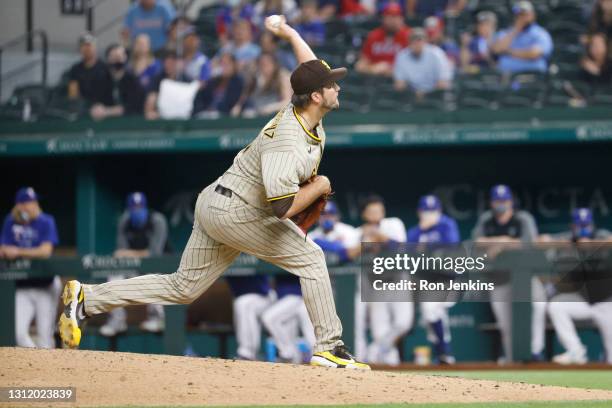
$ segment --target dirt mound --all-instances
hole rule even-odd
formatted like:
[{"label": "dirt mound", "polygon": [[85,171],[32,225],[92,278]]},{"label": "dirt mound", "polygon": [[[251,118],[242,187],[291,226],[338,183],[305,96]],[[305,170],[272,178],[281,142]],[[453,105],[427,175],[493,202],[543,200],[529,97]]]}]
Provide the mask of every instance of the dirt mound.
[{"label": "dirt mound", "polygon": [[549,400],[597,400],[612,399],[612,391],[588,390],[525,384],[438,377],[379,371],[366,372],[295,365],[158,355],[88,351],[0,348],[0,386],[74,386],[77,390],[77,406],[169,405],[193,405],[350,404],[449,402],[534,401]]}]

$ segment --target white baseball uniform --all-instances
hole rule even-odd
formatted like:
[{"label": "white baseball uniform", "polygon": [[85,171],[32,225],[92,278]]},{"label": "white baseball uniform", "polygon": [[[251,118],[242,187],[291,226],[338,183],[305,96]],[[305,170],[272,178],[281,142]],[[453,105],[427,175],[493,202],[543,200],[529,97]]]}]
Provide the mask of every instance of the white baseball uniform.
[{"label": "white baseball uniform", "polygon": [[[367,348],[367,358],[369,362],[393,365],[400,364],[399,351],[395,344],[399,338],[409,331],[413,324],[414,316],[414,302],[361,302],[357,295],[358,302],[355,306],[358,311],[355,326],[361,328],[360,342],[365,342],[366,335],[365,331],[367,318],[369,314],[369,325],[373,341]],[[385,218],[380,222],[379,231],[392,240],[398,242],[406,242],[407,237],[404,223],[398,218]],[[357,229],[360,238],[363,234],[361,227]]]},{"label": "white baseball uniform", "polygon": [[299,277],[305,304],[314,327],[316,342],[314,352],[328,351],[341,344],[342,327],[336,311],[329,275],[322,250],[290,220],[275,217],[269,202],[296,195],[300,185],[316,175],[324,149],[325,132],[321,123],[311,130],[305,127],[292,104],[288,105],[269,121],[252,143],[238,153],[232,166],[218,179],[201,192],[196,203],[194,226],[176,273],[164,275],[160,274],[148,275],[96,285],[85,285],[85,313],[91,315],[106,312],[118,307],[136,304],[185,304],[193,302],[228,268],[241,251],[280,267]]},{"label": "white baseball uniform", "polygon": [[[354,248],[360,245],[361,234],[355,227],[338,221],[334,223],[333,228],[329,231],[325,231],[320,226],[314,229],[309,235],[313,240],[322,239],[334,242],[341,242],[345,248]],[[355,355],[358,360],[362,361],[366,359],[367,355],[366,326],[366,318],[365,303],[361,302],[359,288],[360,278],[358,274],[356,282],[356,289],[354,303],[355,312],[354,315],[354,333]]]}]

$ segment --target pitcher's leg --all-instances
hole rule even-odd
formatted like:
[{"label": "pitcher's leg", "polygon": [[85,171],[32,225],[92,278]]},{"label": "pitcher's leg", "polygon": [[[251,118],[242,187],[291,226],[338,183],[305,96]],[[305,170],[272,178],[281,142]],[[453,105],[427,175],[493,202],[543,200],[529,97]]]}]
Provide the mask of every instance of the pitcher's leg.
[{"label": "pitcher's leg", "polygon": [[232,198],[233,202],[224,202],[220,197],[212,205],[217,207],[203,217],[203,225],[213,238],[241,251],[255,256],[260,259],[275,265],[299,277],[305,304],[314,327],[317,342],[314,352],[331,350],[336,346],[343,344],[341,340],[342,326],[336,312],[332,289],[323,251],[290,220],[280,220],[242,202],[237,198]]},{"label": "pitcher's leg", "polygon": [[196,223],[182,256],[177,272],[170,274],[158,274],[146,275],[124,280],[116,280],[97,285],[84,285],[85,305],[85,313],[89,316],[109,311],[117,307],[140,304],[158,304],[163,305],[191,303],[201,295],[228,267],[239,254],[238,251],[214,240]]}]

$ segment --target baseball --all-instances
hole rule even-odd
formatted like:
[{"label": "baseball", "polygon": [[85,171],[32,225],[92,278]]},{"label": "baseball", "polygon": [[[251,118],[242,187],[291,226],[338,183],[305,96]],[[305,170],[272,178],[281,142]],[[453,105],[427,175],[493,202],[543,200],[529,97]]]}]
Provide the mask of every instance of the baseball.
[{"label": "baseball", "polygon": [[282,19],[280,15],[272,15],[267,18],[267,19],[270,26],[275,28],[279,28],[282,22]]}]

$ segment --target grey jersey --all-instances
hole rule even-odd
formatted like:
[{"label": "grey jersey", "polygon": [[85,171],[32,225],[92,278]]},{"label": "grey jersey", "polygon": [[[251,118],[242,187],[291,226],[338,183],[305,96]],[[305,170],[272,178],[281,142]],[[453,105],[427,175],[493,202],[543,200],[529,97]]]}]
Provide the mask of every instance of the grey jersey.
[{"label": "grey jersey", "polygon": [[[538,233],[535,221],[531,214],[522,210],[514,211],[514,217],[521,225],[519,239],[525,243],[534,242],[537,238]],[[475,239],[485,236],[485,224],[491,222],[493,215],[492,210],[487,210],[480,215],[472,233],[472,238]]]},{"label": "grey jersey", "polygon": [[292,104],[289,104],[267,123],[254,140],[237,154],[232,165],[219,180],[221,185],[231,190],[250,205],[271,212],[270,202],[293,196],[299,191],[299,185],[316,175],[323,154],[325,139],[325,132],[320,122],[315,128],[315,132],[309,131],[304,121],[296,112]]},{"label": "grey jersey", "polygon": [[[168,228],[166,219],[164,215],[156,211],[151,211],[151,220],[152,228],[150,233],[148,236],[148,250],[151,256],[159,256],[163,254],[168,235]],[[126,210],[120,217],[117,229],[117,236],[116,240],[117,244],[117,249],[131,249],[126,234],[126,228],[129,221],[129,214]]]}]

